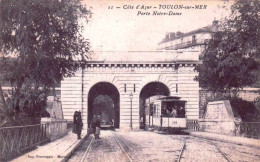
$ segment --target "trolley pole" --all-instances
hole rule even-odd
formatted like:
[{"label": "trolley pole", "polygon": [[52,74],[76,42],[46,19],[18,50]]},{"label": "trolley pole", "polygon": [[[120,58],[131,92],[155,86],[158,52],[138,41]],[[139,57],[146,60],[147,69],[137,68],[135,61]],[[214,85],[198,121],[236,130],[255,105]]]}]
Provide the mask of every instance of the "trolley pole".
[{"label": "trolley pole", "polygon": [[132,103],[133,95],[131,91],[129,98],[130,96],[130,126],[131,130],[133,130],[132,121]]}]

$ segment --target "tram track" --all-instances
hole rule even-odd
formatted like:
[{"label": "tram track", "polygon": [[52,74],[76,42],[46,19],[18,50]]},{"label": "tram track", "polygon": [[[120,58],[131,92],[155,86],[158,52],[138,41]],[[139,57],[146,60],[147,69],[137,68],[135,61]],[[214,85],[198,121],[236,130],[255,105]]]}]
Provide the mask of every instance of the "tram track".
[{"label": "tram track", "polygon": [[132,160],[128,153],[127,153],[123,147],[117,139],[117,138],[114,137],[115,141],[117,142],[121,149],[125,154],[128,158],[130,162],[132,162]]},{"label": "tram track", "polygon": [[[203,139],[199,139],[201,140],[209,143],[215,146],[215,149],[216,147],[219,152],[219,154],[220,152],[222,156],[229,162],[234,162],[221,150],[218,146],[218,145],[213,142],[209,140]],[[195,139],[194,136],[193,138]],[[198,137],[197,136],[197,138],[198,138]]]},{"label": "tram track", "polygon": [[[77,150],[75,155],[70,161],[78,161],[82,162],[85,161],[95,161],[100,162],[105,159],[108,161],[122,161],[124,162],[141,161],[145,159],[148,161],[169,161],[169,160],[178,162],[183,161],[188,161],[192,159],[196,161],[205,161],[209,159],[213,161],[227,161],[229,162],[236,161],[235,155],[231,154],[235,151],[227,150],[226,148],[227,146],[217,141],[212,141],[204,138],[189,136],[160,136],[152,134],[148,134],[144,135],[141,133],[138,134],[138,138],[134,138],[137,136],[133,134],[135,133],[130,134],[110,132],[104,132],[102,140],[96,140],[93,138],[85,142],[84,148],[83,144],[78,151]],[[259,159],[256,156],[252,157],[250,156],[251,161],[254,161],[254,159]],[[241,155],[240,159],[243,159],[243,156]],[[232,148],[235,146],[229,146]]]},{"label": "tram track", "polygon": [[[148,161],[153,161],[161,159],[157,157],[156,158],[156,153],[154,153],[154,148],[152,145],[151,147],[145,146],[135,145],[131,144],[131,141],[127,141],[126,143],[126,139],[119,139],[123,141],[122,145],[126,148],[128,148],[131,156],[133,156],[131,161],[141,161],[144,159],[146,159]],[[160,150],[161,153],[166,152],[168,153],[169,159],[165,159],[161,161],[171,161],[170,158],[171,157],[175,156],[174,160],[172,161],[180,162],[183,157],[183,153],[185,149],[186,145],[186,142],[183,140],[177,140],[178,142],[178,147],[170,148],[172,147],[161,147],[158,151]],[[151,149],[149,153],[145,152],[143,152],[144,150],[142,149],[146,149],[149,148]],[[136,150],[143,153],[141,156],[137,152],[136,154]],[[158,153],[160,154],[159,151]],[[134,149],[135,151],[133,151]]]},{"label": "tram track", "polygon": [[194,138],[196,137],[192,137],[190,138],[197,139],[198,139],[205,142],[209,143],[214,146],[223,157],[229,162],[234,162],[221,150],[218,146],[218,145],[211,141],[206,139],[202,139],[198,137]]},{"label": "tram track", "polygon": [[92,138],[85,152],[84,153],[82,158],[81,158],[80,162],[84,162],[84,161],[87,157],[89,151],[92,143],[94,139],[95,138]]},{"label": "tram track", "polygon": [[[110,146],[114,148],[112,149],[118,148],[118,149],[120,148],[120,150],[121,151],[117,150],[117,152],[120,152],[124,155],[125,155],[125,159],[126,159],[125,161],[133,162],[133,161],[128,153],[124,148],[120,142],[116,137],[111,137],[109,141],[110,142],[114,143],[114,146]],[[94,143],[96,143],[92,141],[94,141],[94,138],[92,138],[91,141],[90,141],[88,146],[81,159],[80,158],[80,162],[84,162],[89,160],[89,155],[91,154],[90,152],[92,151],[90,151],[93,144]],[[105,149],[102,151],[107,152],[106,148],[102,148]],[[118,147],[119,145],[119,148]]]},{"label": "tram track", "polygon": [[178,160],[176,161],[180,162],[185,148],[186,146],[186,141],[183,141],[183,143],[180,154],[178,157]]},{"label": "tram track", "polygon": [[221,150],[214,142],[210,141],[209,142],[213,144],[223,156],[228,162],[232,162],[232,160],[222,151]]},{"label": "tram track", "polygon": [[202,142],[202,141],[209,144],[210,145],[214,146],[214,148],[217,149],[215,150],[219,152],[219,156],[220,154],[225,160],[229,162],[233,162],[228,156],[227,154],[226,156],[226,153],[222,151],[218,145],[213,142],[212,141],[201,138],[195,137],[189,137],[184,140],[179,139],[177,138],[171,137],[171,139],[183,141],[183,145],[179,156],[177,161],[180,162],[182,158],[185,151],[186,143],[187,145],[187,140],[194,140],[198,142]]}]

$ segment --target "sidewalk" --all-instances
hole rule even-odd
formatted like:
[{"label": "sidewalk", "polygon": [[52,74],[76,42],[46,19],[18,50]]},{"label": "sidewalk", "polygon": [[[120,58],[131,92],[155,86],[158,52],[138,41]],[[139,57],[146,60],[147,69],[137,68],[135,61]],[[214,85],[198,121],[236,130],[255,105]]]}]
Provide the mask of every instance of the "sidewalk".
[{"label": "sidewalk", "polygon": [[12,161],[17,162],[28,162],[32,161],[43,162],[49,161],[54,162],[65,161],[67,157],[69,157],[75,150],[83,141],[87,134],[87,132],[88,131],[84,130],[82,132],[82,139],[80,140],[77,139],[77,135],[71,132],[67,132],[69,133],[65,136],[50,143],[45,144],[47,145],[40,146],[36,149],[32,151],[18,157],[12,160]]},{"label": "sidewalk", "polygon": [[201,132],[197,131],[199,132],[188,132],[193,136],[200,137],[213,140],[226,142],[228,143],[232,143],[240,145],[250,146],[253,147],[260,148],[260,139],[245,138],[245,137],[232,136],[217,134],[206,132]]}]

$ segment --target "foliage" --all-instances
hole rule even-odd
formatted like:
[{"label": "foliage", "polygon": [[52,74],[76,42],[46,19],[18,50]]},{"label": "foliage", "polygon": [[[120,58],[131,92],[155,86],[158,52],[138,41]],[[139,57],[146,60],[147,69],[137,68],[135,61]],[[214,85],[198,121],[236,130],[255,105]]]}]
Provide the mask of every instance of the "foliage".
[{"label": "foliage", "polygon": [[246,1],[242,0],[238,0],[231,6],[231,15],[226,19],[219,25],[219,30],[211,36],[213,37],[209,42],[206,48],[205,53],[203,57],[203,64],[199,65],[196,69],[199,73],[199,74],[195,79],[199,81],[201,87],[214,92],[228,92],[242,88],[255,82],[257,77],[255,71],[259,66],[255,59],[259,58],[260,46],[260,20],[259,16],[260,10],[260,2],[257,0],[250,0]]},{"label": "foliage", "polygon": [[260,114],[259,110],[256,109],[255,105],[251,102],[244,100],[240,98],[231,98],[230,101],[231,106],[234,108],[241,117],[242,121],[249,121],[247,122],[254,121],[260,121],[259,116],[260,118]]},{"label": "foliage", "polygon": [[[88,59],[89,43],[87,39],[82,34],[84,21],[88,22],[91,15],[91,11],[86,9],[86,7],[82,5],[80,0],[0,0],[0,52],[4,56],[0,58],[0,94],[2,105],[1,113],[6,114],[12,119],[16,113],[23,112],[30,116],[41,116],[49,90],[59,83],[63,78],[72,76],[76,70],[85,64],[86,59]],[[7,98],[1,88],[1,81],[10,83],[12,89],[7,95],[10,100],[8,104],[6,101]]]}]

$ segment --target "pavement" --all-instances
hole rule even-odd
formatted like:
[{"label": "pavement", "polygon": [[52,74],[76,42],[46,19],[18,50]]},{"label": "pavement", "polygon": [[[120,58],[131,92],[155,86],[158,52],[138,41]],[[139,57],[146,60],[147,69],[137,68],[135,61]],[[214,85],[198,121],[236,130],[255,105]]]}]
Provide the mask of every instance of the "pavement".
[{"label": "pavement", "polygon": [[77,140],[77,135],[71,132],[67,132],[69,133],[63,137],[39,147],[36,149],[20,156],[12,160],[12,161],[17,162],[28,162],[32,161],[43,162],[49,161],[54,162],[61,162],[66,161],[66,160],[77,148],[83,141],[87,136],[87,131],[85,130],[86,131],[83,130],[81,135],[83,139]]},{"label": "pavement", "polygon": [[190,135],[203,138],[212,140],[225,142],[228,143],[232,143],[245,146],[255,147],[260,149],[260,139],[255,139],[242,137],[236,136],[231,136],[218,134],[206,132],[196,131],[192,132],[189,132]]}]

